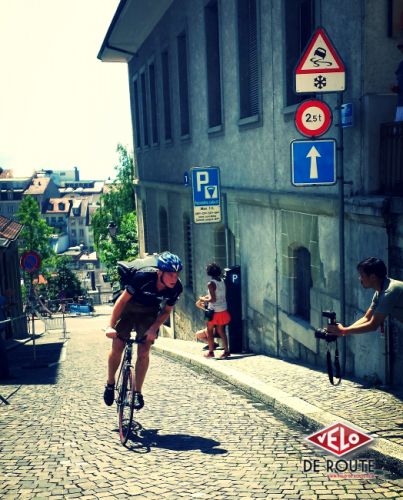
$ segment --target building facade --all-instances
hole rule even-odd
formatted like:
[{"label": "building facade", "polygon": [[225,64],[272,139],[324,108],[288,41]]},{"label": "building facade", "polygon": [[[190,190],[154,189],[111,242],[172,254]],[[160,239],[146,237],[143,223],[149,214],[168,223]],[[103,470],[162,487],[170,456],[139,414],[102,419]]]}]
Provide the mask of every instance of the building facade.
[{"label": "building facade", "polygon": [[[345,282],[345,312],[347,325],[363,315],[371,300],[371,293],[360,288],[355,265],[366,256],[378,256],[387,263],[391,276],[403,280],[403,178],[402,157],[403,123],[393,123],[397,97],[389,91],[400,56],[388,25],[391,4],[374,0],[158,0],[152,10],[136,0],[121,0],[98,55],[102,61],[119,61],[128,63],[134,143],[137,159],[138,179],[136,190],[141,250],[146,253],[168,249],[184,257],[184,295],[176,308],[175,335],[189,340],[203,321],[193,303],[206,289],[205,265],[214,259],[224,266],[240,265],[242,278],[243,345],[250,351],[275,355],[324,366],[326,346],[314,338],[313,330],[322,325],[321,310],[333,309],[340,319],[341,304],[340,279]],[[298,103],[311,96],[294,94],[294,70],[310,37],[318,26],[323,26],[342,57],[347,71],[347,87],[340,101],[353,103],[354,125],[341,133],[336,120],[324,137],[338,139],[339,147],[343,146],[344,174],[345,276],[340,275],[339,229],[340,185],[297,187],[290,182],[290,142],[302,138],[295,129],[294,118]],[[347,374],[401,386],[403,366],[403,326],[390,320],[385,334],[355,335],[342,340],[341,353]],[[184,174],[194,166],[220,166],[225,218],[222,224],[194,224],[191,190],[183,184]],[[316,94],[331,107],[336,119],[338,94]]]}]

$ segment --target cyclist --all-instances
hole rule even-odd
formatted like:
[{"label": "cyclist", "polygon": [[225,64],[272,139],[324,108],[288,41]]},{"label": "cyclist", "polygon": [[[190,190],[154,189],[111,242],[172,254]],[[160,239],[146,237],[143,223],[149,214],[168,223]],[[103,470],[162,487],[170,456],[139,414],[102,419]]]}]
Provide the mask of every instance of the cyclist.
[{"label": "cyclist", "polygon": [[157,268],[149,267],[138,270],[133,277],[132,282],[128,285],[115,303],[110,320],[109,325],[106,330],[106,336],[113,339],[111,351],[108,360],[108,378],[104,393],[104,401],[107,406],[111,406],[114,401],[115,374],[120,364],[125,344],[133,328],[136,332],[136,339],[139,341],[135,369],[135,381],[134,408],[140,410],[144,405],[144,399],[142,393],[142,387],[149,365],[149,354],[151,346],[157,337],[159,328],[168,318],[183,289],[181,282],[178,276],[183,267],[180,257],[167,251],[159,255],[157,261]]}]

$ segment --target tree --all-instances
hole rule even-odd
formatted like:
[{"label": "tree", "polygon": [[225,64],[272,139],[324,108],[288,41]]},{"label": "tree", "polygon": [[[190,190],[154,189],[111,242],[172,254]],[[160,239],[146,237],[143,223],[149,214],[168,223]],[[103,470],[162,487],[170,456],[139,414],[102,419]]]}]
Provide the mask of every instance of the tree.
[{"label": "tree", "polygon": [[[116,281],[116,264],[118,260],[128,260],[134,258],[138,255],[138,246],[137,223],[133,190],[134,172],[134,159],[120,143],[117,148],[119,155],[119,164],[116,168],[117,172],[116,180],[112,184],[109,190],[102,195],[100,201],[100,206],[93,215],[91,220],[94,236],[94,244],[101,260],[106,266],[108,274],[112,281]],[[108,225],[112,221],[117,225],[117,234],[113,239],[109,234]]]},{"label": "tree", "polygon": [[[20,255],[26,251],[34,250],[40,255],[42,263],[41,268],[45,270],[47,267],[52,265],[55,255],[50,243],[50,237],[52,233],[52,229],[41,217],[39,203],[31,196],[27,196],[23,198],[16,216],[19,223],[23,224],[23,228],[20,234],[19,243],[19,249]],[[33,275],[23,272],[23,277],[24,283],[22,290],[23,300],[25,301],[30,288]]]},{"label": "tree", "polygon": [[94,213],[91,221],[91,225],[93,229],[95,246],[98,250],[99,242],[109,237],[108,226],[109,222],[114,221],[118,228],[119,233],[121,229],[120,223],[124,215],[135,211],[135,206],[133,190],[134,172],[134,160],[125,147],[118,143],[117,150],[119,154],[119,165],[114,168],[117,172],[116,179],[105,193],[101,195],[100,204],[100,208]]},{"label": "tree", "polygon": [[116,268],[117,261],[122,260],[131,260],[137,257],[138,253],[137,220],[135,212],[131,212],[123,216],[120,222],[120,227],[116,237],[112,239],[110,238],[101,240],[98,248],[100,260],[105,264],[107,271],[112,283],[118,279]]},{"label": "tree", "polygon": [[19,247],[21,254],[25,251],[34,250],[39,253],[43,262],[54,257],[55,255],[50,243],[50,237],[53,231],[51,227],[47,225],[45,221],[41,217],[40,208],[38,202],[31,196],[27,196],[23,198],[16,216],[18,222],[24,226],[20,234],[19,243]]},{"label": "tree", "polygon": [[79,278],[76,275],[69,267],[69,261],[68,257],[58,256],[55,259],[55,264],[54,271],[47,275],[47,292],[49,299],[53,300],[63,298],[71,298],[82,295],[82,290]]}]

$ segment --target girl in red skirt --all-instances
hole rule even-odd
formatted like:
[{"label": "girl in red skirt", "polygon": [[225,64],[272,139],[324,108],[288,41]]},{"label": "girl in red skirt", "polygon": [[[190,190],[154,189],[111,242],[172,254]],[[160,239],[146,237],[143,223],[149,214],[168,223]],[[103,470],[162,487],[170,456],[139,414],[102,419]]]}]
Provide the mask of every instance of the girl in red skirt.
[{"label": "girl in red skirt", "polygon": [[224,283],[221,277],[221,269],[219,265],[213,262],[208,265],[206,269],[207,274],[212,278],[208,283],[208,294],[200,299],[208,303],[208,309],[213,311],[213,316],[207,323],[208,340],[209,350],[204,356],[210,358],[214,357],[214,328],[222,340],[224,351],[220,357],[222,358],[226,358],[230,356],[227,339],[225,331],[225,326],[230,322],[231,317],[227,309],[226,292]]}]

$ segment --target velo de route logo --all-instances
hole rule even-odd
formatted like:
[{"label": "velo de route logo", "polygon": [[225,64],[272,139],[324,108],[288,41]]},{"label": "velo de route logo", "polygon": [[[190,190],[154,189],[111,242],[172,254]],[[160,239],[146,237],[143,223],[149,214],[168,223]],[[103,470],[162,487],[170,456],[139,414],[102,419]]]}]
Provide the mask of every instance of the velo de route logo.
[{"label": "velo de route logo", "polygon": [[306,440],[312,444],[338,457],[336,460],[325,457],[314,459],[303,459],[303,466],[304,472],[320,472],[324,469],[328,474],[328,478],[359,478],[366,479],[374,477],[375,464],[374,460],[368,459],[352,459],[348,460],[339,458],[373,442],[373,438],[366,434],[358,430],[341,423],[335,423],[307,437]]}]

